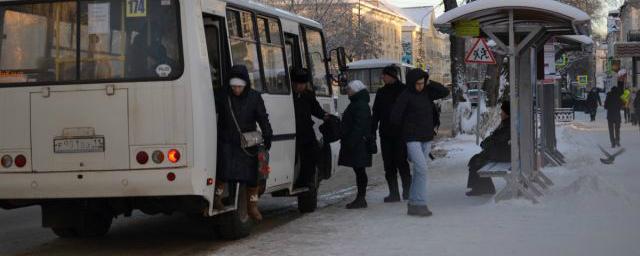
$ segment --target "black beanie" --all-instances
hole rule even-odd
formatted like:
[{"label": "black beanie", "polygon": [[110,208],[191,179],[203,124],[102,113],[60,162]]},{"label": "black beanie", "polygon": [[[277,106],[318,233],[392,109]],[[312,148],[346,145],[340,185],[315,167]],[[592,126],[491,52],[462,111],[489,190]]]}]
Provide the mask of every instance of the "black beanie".
[{"label": "black beanie", "polygon": [[399,80],[398,75],[398,70],[397,66],[393,65],[388,65],[390,66],[386,66],[383,70],[382,73],[390,76],[396,79],[397,80]]},{"label": "black beanie", "polygon": [[502,101],[501,110],[504,112],[508,115],[510,116],[510,102],[508,101],[504,101],[503,103]]},{"label": "black beanie", "polygon": [[295,83],[308,83],[310,80],[310,76],[309,71],[305,68],[299,68],[301,69],[297,69],[293,70],[291,77],[292,77],[292,81]]}]

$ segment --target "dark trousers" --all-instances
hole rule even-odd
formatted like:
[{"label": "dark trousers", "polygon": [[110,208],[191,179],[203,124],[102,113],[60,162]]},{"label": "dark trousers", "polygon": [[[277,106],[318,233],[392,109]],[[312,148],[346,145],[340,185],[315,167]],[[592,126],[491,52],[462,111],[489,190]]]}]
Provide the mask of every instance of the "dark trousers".
[{"label": "dark trousers", "polygon": [[299,151],[300,170],[299,177],[297,183],[298,187],[314,187],[315,183],[314,176],[316,167],[317,155],[318,151],[316,142],[312,140],[313,141],[308,142],[298,143],[296,146],[298,153]]},{"label": "dark trousers", "polygon": [[475,191],[490,192],[495,191],[495,187],[493,183],[491,178],[485,177],[480,177],[477,172],[488,162],[485,155],[481,151],[481,153],[474,155],[470,160],[468,165],[469,169],[467,188],[470,188]]},{"label": "dark trousers", "polygon": [[363,198],[363,200],[366,196],[366,190],[368,183],[368,178],[366,172],[366,168],[364,167],[361,167],[357,168],[353,168],[354,171],[356,175],[357,193],[357,197],[359,198]]},{"label": "dark trousers", "polygon": [[403,189],[409,190],[411,182],[411,176],[409,164],[407,160],[407,150],[405,142],[403,141],[401,137],[380,137],[382,156],[384,165],[385,177],[391,186],[395,185],[397,188],[397,176],[399,172],[402,181]]},{"label": "dark trousers", "polygon": [[608,121],[608,127],[610,138],[610,139],[612,146],[619,145],[620,141],[620,128],[621,122],[619,121]]},{"label": "dark trousers", "polygon": [[630,120],[630,109],[625,107],[624,109],[623,107],[624,117],[625,123],[628,123]]},{"label": "dark trousers", "polygon": [[590,117],[592,122],[596,120],[596,118],[597,110],[591,110],[590,113]]}]

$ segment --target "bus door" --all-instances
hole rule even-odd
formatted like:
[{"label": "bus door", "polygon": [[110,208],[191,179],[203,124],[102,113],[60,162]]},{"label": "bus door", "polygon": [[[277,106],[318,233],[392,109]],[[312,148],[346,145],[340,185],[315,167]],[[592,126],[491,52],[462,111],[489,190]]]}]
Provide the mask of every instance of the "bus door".
[{"label": "bus door", "polygon": [[301,54],[299,37],[297,35],[289,33],[285,33],[285,48],[287,60],[288,68],[290,72],[297,68],[303,67],[303,60]]}]

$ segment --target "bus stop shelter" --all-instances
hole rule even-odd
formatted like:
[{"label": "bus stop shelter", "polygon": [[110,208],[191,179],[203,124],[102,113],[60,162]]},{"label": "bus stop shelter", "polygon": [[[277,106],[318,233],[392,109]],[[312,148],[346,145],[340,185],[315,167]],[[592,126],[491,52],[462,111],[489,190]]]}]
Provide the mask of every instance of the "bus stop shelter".
[{"label": "bus stop shelter", "polygon": [[539,54],[550,37],[565,35],[587,35],[590,31],[590,17],[584,12],[574,7],[552,0],[512,0],[508,1],[500,0],[478,0],[449,11],[438,17],[434,25],[444,33],[455,34],[455,23],[463,21],[476,21],[480,28],[480,36],[489,38],[496,42],[496,47],[503,52],[506,52],[509,59],[509,77],[511,112],[511,168],[506,174],[507,185],[496,197],[496,201],[523,196],[532,201],[537,202],[536,196],[543,195],[534,183],[543,188],[553,183],[540,171],[539,141],[536,124],[537,116],[537,110],[534,103],[538,81],[543,80],[543,73],[539,65]]}]

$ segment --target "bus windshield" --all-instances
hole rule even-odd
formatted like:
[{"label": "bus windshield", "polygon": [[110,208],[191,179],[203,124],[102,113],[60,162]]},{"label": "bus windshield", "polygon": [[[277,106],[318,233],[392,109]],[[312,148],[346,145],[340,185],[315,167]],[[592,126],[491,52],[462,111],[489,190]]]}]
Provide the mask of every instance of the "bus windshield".
[{"label": "bus windshield", "polygon": [[182,51],[180,41],[178,0],[103,0],[99,1],[75,0],[75,1],[23,2],[0,6],[0,27],[4,36],[0,44],[0,84],[38,84],[72,82],[143,80],[166,80],[179,78],[183,70]]}]

